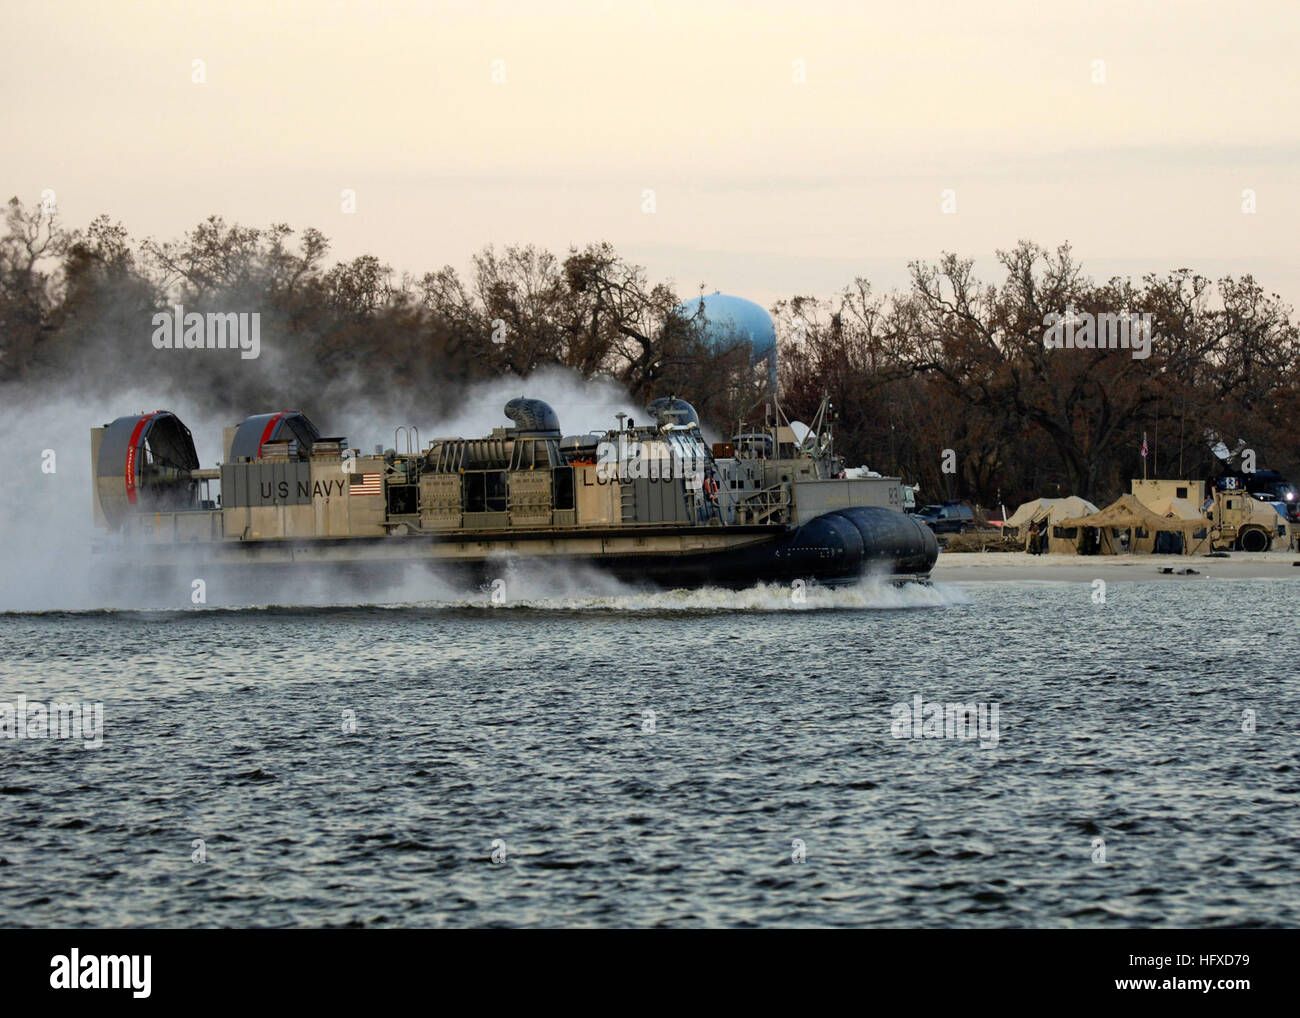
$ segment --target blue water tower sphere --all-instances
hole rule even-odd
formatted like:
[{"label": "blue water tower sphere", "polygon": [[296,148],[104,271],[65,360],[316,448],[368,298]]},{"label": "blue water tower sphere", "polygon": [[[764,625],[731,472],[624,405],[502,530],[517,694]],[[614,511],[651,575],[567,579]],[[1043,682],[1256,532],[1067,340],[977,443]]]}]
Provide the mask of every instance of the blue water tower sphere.
[{"label": "blue water tower sphere", "polygon": [[705,337],[715,348],[727,348],[739,340],[748,341],[752,364],[767,360],[770,376],[775,379],[777,366],[776,335],[775,325],[769,313],[760,305],[744,298],[717,292],[683,301],[676,308],[683,317],[694,318],[702,310]]}]

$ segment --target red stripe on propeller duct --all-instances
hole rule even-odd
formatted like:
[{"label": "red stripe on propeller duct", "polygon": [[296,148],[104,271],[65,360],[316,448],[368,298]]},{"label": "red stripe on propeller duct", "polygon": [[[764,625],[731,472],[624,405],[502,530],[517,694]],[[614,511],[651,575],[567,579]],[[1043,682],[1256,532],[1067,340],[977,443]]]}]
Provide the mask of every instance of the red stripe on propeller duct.
[{"label": "red stripe on propeller duct", "polygon": [[134,506],[137,502],[137,496],[135,480],[136,456],[142,434],[146,424],[163,411],[156,411],[141,417],[136,423],[129,441],[125,464],[125,481],[128,503]]},{"label": "red stripe on propeller duct", "polygon": [[288,412],[279,412],[272,416],[265,427],[259,443],[256,457],[260,459],[263,445],[269,440],[275,428]]}]

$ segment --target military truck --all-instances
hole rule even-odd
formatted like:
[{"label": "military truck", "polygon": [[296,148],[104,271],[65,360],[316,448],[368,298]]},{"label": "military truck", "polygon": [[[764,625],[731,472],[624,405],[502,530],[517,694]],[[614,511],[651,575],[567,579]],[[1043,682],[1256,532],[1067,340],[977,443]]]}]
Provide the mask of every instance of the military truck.
[{"label": "military truck", "polygon": [[1277,542],[1285,548],[1291,539],[1288,521],[1269,504],[1260,501],[1251,495],[1235,476],[1229,475],[1215,480],[1211,497],[1206,507],[1206,516],[1211,524],[1210,535],[1213,546],[1218,550],[1237,550],[1253,553],[1269,551]]}]

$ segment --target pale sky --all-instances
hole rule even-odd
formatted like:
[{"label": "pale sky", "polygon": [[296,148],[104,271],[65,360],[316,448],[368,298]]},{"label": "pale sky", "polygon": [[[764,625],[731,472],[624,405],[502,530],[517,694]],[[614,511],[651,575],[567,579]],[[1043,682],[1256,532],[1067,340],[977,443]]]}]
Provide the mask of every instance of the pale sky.
[{"label": "pale sky", "polygon": [[[991,255],[1025,237],[1050,247],[1068,239],[1095,278],[1188,266],[1210,274],[1253,272],[1267,288],[1300,305],[1300,4],[1174,2],[589,2],[284,2],[247,0],[195,3],[6,0],[1,189],[34,204],[50,188],[69,227],[106,212],[139,237],[175,238],[213,212],[247,225],[318,226],[332,241],[336,258],[372,252],[403,272],[465,266],[485,243],[531,242],[557,251],[604,239],[688,296],[701,283],[766,303],[797,292],[829,296],[861,273],[884,289],[905,282],[907,261],[951,251],[974,257],[986,278],[996,275]],[[356,190],[356,213],[342,212],[342,189]],[[956,191],[956,214],[942,213],[942,191]],[[1241,213],[1246,188],[1254,190],[1257,213]],[[205,83],[194,84],[194,60],[204,60]]]}]

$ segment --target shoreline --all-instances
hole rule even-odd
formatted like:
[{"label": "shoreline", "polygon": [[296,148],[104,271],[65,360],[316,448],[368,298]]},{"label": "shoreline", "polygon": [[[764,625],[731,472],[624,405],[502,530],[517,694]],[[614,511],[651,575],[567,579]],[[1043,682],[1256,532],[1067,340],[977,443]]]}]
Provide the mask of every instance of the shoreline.
[{"label": "shoreline", "polygon": [[[1300,552],[1274,551],[1256,554],[1233,552],[1227,559],[1202,555],[1157,555],[1141,554],[1108,556],[1032,555],[1026,552],[942,552],[931,573],[932,580],[939,582],[968,583],[1029,581],[1052,582],[1090,582],[1094,580],[1142,582],[1161,581],[1193,582],[1206,579],[1300,579]],[[1195,569],[1195,574],[1180,575],[1178,570]],[[1172,569],[1173,573],[1162,573],[1162,569]]]}]

